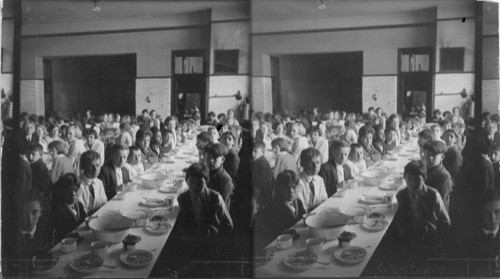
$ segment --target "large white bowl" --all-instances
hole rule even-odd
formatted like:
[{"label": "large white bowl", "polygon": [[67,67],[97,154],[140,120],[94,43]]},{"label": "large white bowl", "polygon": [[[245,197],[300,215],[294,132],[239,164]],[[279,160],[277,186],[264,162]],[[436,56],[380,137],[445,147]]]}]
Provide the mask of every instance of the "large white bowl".
[{"label": "large white bowl", "polygon": [[328,240],[336,239],[337,235],[342,231],[349,221],[349,216],[337,211],[326,211],[313,214],[306,217],[305,222],[311,232],[312,236],[317,237],[324,238]]},{"label": "large white bowl", "polygon": [[387,179],[387,178],[390,174],[388,172],[381,170],[370,170],[363,173],[362,172],[362,176],[364,179],[364,184],[371,186],[377,186],[386,183]]},{"label": "large white bowl", "polygon": [[128,232],[130,228],[134,222],[134,220],[124,216],[120,215],[116,215],[104,214],[94,219],[90,220],[89,225],[93,233],[95,240],[108,241],[112,243],[120,243],[123,238]]},{"label": "large white bowl", "polygon": [[167,185],[168,177],[166,174],[154,173],[146,173],[148,174],[143,174],[141,177],[143,184],[144,188],[153,189],[157,189]]}]

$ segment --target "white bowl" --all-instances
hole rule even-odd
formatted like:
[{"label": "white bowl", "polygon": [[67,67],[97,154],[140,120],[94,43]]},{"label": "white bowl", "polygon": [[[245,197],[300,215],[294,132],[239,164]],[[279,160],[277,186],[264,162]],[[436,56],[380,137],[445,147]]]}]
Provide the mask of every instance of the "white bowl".
[{"label": "white bowl", "polygon": [[128,211],[124,213],[124,217],[125,216],[133,220],[135,220],[136,225],[138,226],[142,226],[146,225],[148,218],[149,218],[153,215],[153,211],[147,208],[140,208],[142,209],[137,209]]},{"label": "white bowl", "polygon": [[105,214],[89,221],[89,226],[93,233],[95,240],[109,241],[112,243],[120,243],[122,239],[128,232],[130,228],[134,222],[134,220],[122,215],[115,215]]},{"label": "white bowl", "polygon": [[328,240],[336,239],[337,235],[342,231],[349,221],[350,217],[346,215],[337,211],[325,211],[323,212],[319,212],[312,215],[307,216],[305,222],[309,229],[313,237],[317,237],[324,238]]},{"label": "white bowl", "polygon": [[390,174],[388,172],[381,170],[368,170],[370,171],[366,171],[361,175],[364,179],[364,184],[371,186],[376,186],[384,184],[386,182],[387,178]]},{"label": "white bowl", "polygon": [[141,177],[143,184],[144,188],[151,189],[157,189],[167,185],[168,177],[166,174],[154,173],[146,173],[148,174],[143,174]]}]

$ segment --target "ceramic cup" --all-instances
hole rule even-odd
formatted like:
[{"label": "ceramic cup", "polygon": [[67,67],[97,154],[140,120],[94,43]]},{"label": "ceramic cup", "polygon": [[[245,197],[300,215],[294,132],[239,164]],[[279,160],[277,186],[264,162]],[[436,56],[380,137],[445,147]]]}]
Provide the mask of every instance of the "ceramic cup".
[{"label": "ceramic cup", "polygon": [[122,191],[117,194],[117,199],[120,200],[125,200],[127,196],[127,192],[126,191]]},{"label": "ceramic cup", "polygon": [[311,238],[308,238],[306,241],[307,251],[311,252],[315,254],[319,254],[323,252],[323,246],[326,242],[326,239],[324,238],[315,237]]},{"label": "ceramic cup", "polygon": [[61,251],[65,252],[63,253],[68,253],[76,251],[77,247],[77,242],[75,238],[63,238],[61,242]]},{"label": "ceramic cup", "polygon": [[277,238],[277,242],[276,247],[282,250],[283,250],[291,248],[293,244],[293,238],[291,235],[287,234],[282,234],[284,235],[279,235]]},{"label": "ceramic cup", "polygon": [[353,179],[353,180],[348,181],[348,188],[350,189],[354,189],[358,187],[358,181]]},{"label": "ceramic cup", "polygon": [[383,200],[384,198],[384,203],[392,203],[393,195],[395,194],[391,193],[386,193],[385,195],[384,193]]},{"label": "ceramic cup", "polygon": [[166,207],[171,207],[173,205],[175,197],[171,195],[169,195],[164,199],[164,203]]},{"label": "ceramic cup", "polygon": [[128,191],[131,192],[132,192],[137,190],[137,183],[130,183],[128,186]]},{"label": "ceramic cup", "polygon": [[111,242],[107,241],[94,241],[91,243],[92,253],[99,256],[103,258],[107,255],[108,251],[108,248],[111,244]]}]

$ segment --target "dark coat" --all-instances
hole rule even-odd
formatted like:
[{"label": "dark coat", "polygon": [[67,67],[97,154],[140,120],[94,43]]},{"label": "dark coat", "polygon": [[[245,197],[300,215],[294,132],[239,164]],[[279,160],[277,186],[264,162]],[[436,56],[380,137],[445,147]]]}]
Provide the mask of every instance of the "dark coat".
[{"label": "dark coat", "polygon": [[463,160],[462,156],[460,152],[456,146],[451,146],[444,154],[443,165],[449,173],[454,182],[456,180],[458,172],[462,164]]},{"label": "dark coat", "polygon": [[198,238],[213,238],[227,236],[229,235],[233,228],[232,220],[225,205],[219,197],[220,195],[215,191],[207,188],[202,195],[202,209],[204,221],[204,228],[198,228],[194,221],[195,219],[190,192],[186,191],[178,196],[178,200],[180,211],[177,223],[181,231],[183,236]]},{"label": "dark coat", "polygon": [[492,164],[494,171],[495,180],[494,181],[494,187],[498,190],[500,190],[500,162],[495,162],[497,163]]},{"label": "dark coat", "polygon": [[425,184],[437,190],[440,194],[447,209],[449,208],[449,204],[450,196],[453,186],[453,182],[451,177],[447,170],[446,170],[441,163],[438,167],[428,168],[427,177]]},{"label": "dark coat", "polygon": [[[337,164],[332,157],[330,160],[322,165],[318,175],[323,178],[326,190],[328,197],[334,195],[337,191],[337,185],[339,184],[339,180],[337,170]],[[346,165],[343,165],[344,173],[344,181],[349,181],[347,180],[353,179],[350,168]]]},{"label": "dark coat", "polygon": [[51,215],[52,219],[53,226],[55,230],[55,242],[58,242],[75,229],[82,223],[84,222],[87,215],[83,206],[82,202],[77,202],[76,206],[77,216],[74,215],[67,206],[63,204],[59,204],[58,208],[54,208]]},{"label": "dark coat", "polygon": [[32,187],[37,190],[43,193],[45,199],[48,199],[50,195],[50,184],[51,186],[50,175],[48,169],[44,162],[41,159],[37,161],[30,165],[32,174]]},{"label": "dark coat", "polygon": [[500,254],[500,232],[497,233],[495,238],[492,239],[485,235],[484,231],[480,227],[476,227],[467,238],[464,244],[464,257],[468,258],[475,259],[469,263],[469,271],[471,276],[490,276],[494,274],[490,271],[496,270],[494,261],[495,257]]},{"label": "dark coat", "polygon": [[233,193],[235,187],[234,182],[227,172],[222,167],[216,170],[210,171],[209,178],[208,188],[209,188],[219,193],[222,197],[226,204],[227,209],[229,210],[230,206],[231,197]]},{"label": "dark coat", "polygon": [[235,180],[238,169],[239,168],[240,160],[238,153],[232,148],[228,150],[228,154],[225,156],[225,160],[223,164],[223,167],[233,180]]},{"label": "dark coat", "polygon": [[269,163],[263,155],[259,159],[252,161],[252,173],[254,174],[252,177],[252,185],[254,188],[259,190],[259,196],[258,200],[261,205],[265,206],[270,203],[273,195],[273,187],[272,183],[273,179],[272,172]]},{"label": "dark coat", "polygon": [[[117,185],[116,175],[115,168],[112,161],[108,160],[102,167],[98,177],[103,183],[103,184],[108,201],[112,199],[117,193],[116,188],[121,185]],[[131,182],[130,175],[126,167],[122,167],[123,183]]]},{"label": "dark coat", "polygon": [[19,157],[18,160],[17,181],[17,186],[16,188],[21,192],[32,187],[32,173],[30,165],[27,161]]}]

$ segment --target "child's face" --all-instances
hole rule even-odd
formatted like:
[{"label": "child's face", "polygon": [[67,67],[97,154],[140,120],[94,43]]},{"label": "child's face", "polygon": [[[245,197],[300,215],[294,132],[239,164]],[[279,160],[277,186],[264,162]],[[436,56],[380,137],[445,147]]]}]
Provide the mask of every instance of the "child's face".
[{"label": "child's face", "polygon": [[336,163],[340,165],[341,164],[345,164],[347,161],[350,150],[350,148],[348,147],[341,147],[339,150],[338,148],[334,151],[333,156],[333,157]]},{"label": "child's face", "polygon": [[279,146],[277,145],[273,146],[272,145],[272,150],[276,156],[277,155],[281,152],[279,151],[281,151]]},{"label": "child's face", "polygon": [[129,152],[127,149],[123,149],[125,150],[120,150],[115,152],[112,157],[113,164],[117,167],[122,167],[125,165]]},{"label": "child's face", "polygon": [[215,156],[211,154],[207,154],[207,161],[209,170],[216,170],[222,167],[223,164],[225,160],[225,157],[223,156]]},{"label": "child's face", "polygon": [[482,213],[482,220],[483,226],[485,229],[493,231],[497,229],[500,223],[500,201],[491,201],[486,204],[483,208]]},{"label": "child's face", "polygon": [[487,123],[486,129],[489,135],[494,135],[497,130],[497,125],[494,123],[489,123],[488,125]]},{"label": "child's face", "polygon": [[45,132],[44,128],[42,126],[38,126],[37,128],[36,126],[36,132],[39,136],[41,138],[44,136]]},{"label": "child's face", "polygon": [[212,141],[213,142],[217,142],[220,136],[218,131],[216,129],[212,129],[210,133],[211,133]]},{"label": "child's face", "polygon": [[396,141],[397,136],[396,132],[392,131],[390,131],[387,135],[387,142],[390,143],[392,143],[395,139]]},{"label": "child's face", "polygon": [[175,127],[176,121],[173,119],[171,120],[167,123],[167,129],[174,131],[175,131]]},{"label": "child's face", "polygon": [[321,165],[321,160],[320,156],[316,156],[309,162],[304,162],[304,165],[302,166],[304,169],[304,171],[306,174],[311,176],[316,175],[319,173]]},{"label": "child's face", "polygon": [[432,129],[432,131],[434,134],[436,138],[440,138],[442,134],[441,129],[439,126],[434,126],[430,129]]},{"label": "child's face", "polygon": [[128,161],[129,163],[133,165],[137,165],[142,159],[142,154],[140,150],[134,150],[129,154]]},{"label": "child's face", "polygon": [[96,139],[94,134],[89,134],[86,136],[86,140],[89,147],[90,145],[90,147],[94,145],[92,144],[94,144]]},{"label": "child's face", "polygon": [[495,163],[500,161],[500,150],[492,150],[489,155],[492,162]]},{"label": "child's face", "polygon": [[155,139],[157,143],[161,143],[163,141],[162,136],[160,131],[156,132],[154,136],[155,136]]},{"label": "child's face", "polygon": [[143,150],[146,150],[150,145],[150,138],[149,136],[145,136],[141,138],[138,144]]},{"label": "child's face", "polygon": [[425,162],[428,167],[435,167],[439,165],[442,161],[444,158],[444,154],[441,153],[439,154],[434,155],[427,151],[424,151],[424,156]]},{"label": "child's face", "polygon": [[256,160],[263,156],[263,153],[261,149],[259,148],[254,148],[252,154],[253,161],[254,160]]},{"label": "child's face", "polygon": [[162,143],[165,145],[169,145],[167,144],[173,143],[173,138],[174,138],[173,134],[169,133],[167,133],[163,139],[162,137]]},{"label": "child's face", "polygon": [[36,151],[30,151],[29,155],[28,153],[28,158],[30,163],[34,163],[41,159],[42,158],[42,154],[40,152]]},{"label": "child's face", "polygon": [[284,129],[284,126],[281,124],[279,124],[276,128],[276,134],[278,134],[278,135],[283,133]]},{"label": "child's face", "polygon": [[297,186],[292,183],[288,183],[290,184],[286,187],[281,188],[283,189],[282,196],[283,200],[288,202],[293,201],[296,197],[296,188]]},{"label": "child's face", "polygon": [[96,178],[99,174],[100,172],[100,166],[101,160],[99,159],[95,159],[97,160],[92,161],[92,163],[87,167],[83,169],[83,172],[86,177],[90,179]]},{"label": "child's face", "polygon": [[53,148],[54,149],[49,149],[48,151],[50,155],[54,158],[57,154],[57,149]]},{"label": "child's face", "polygon": [[68,129],[67,135],[68,141],[72,142],[73,141],[76,139],[76,133],[75,129]]},{"label": "child's face", "polygon": [[293,125],[291,129],[290,136],[291,134],[292,139],[295,139],[300,137],[300,134],[298,125]]},{"label": "child's face", "polygon": [[455,134],[449,132],[444,136],[444,140],[447,146],[452,146],[456,144],[457,138],[456,139]]},{"label": "child's face", "polygon": [[381,141],[385,141],[385,133],[383,129],[379,129],[377,132],[377,135],[378,137]]},{"label": "child's face", "polygon": [[68,204],[74,204],[78,202],[78,195],[79,189],[76,187],[71,187],[70,189],[66,189],[66,191],[63,198],[65,203]]},{"label": "child's face", "polygon": [[36,201],[32,201],[34,202],[29,202],[24,205],[23,209],[22,218],[20,221],[20,228],[25,231],[30,231],[34,229],[37,224],[40,217],[42,213],[42,210],[40,202]]},{"label": "child's face", "polygon": [[364,149],[361,147],[357,148],[355,148],[351,151],[350,156],[351,161],[355,162],[359,162],[364,156]]},{"label": "child's face", "polygon": [[192,196],[199,196],[204,188],[207,187],[207,184],[204,178],[199,178],[190,176],[186,178],[186,183],[188,186],[189,191]]},{"label": "child's face", "polygon": [[53,128],[51,135],[51,137],[58,137],[59,135],[59,129],[60,128],[57,127]]},{"label": "child's face", "polygon": [[363,143],[367,146],[371,146],[372,144],[373,138],[373,134],[371,133],[366,134],[362,139],[361,139]]},{"label": "child's face", "polygon": [[318,141],[319,137],[319,133],[317,132],[312,132],[311,135],[311,141],[315,143]]},{"label": "child's face", "polygon": [[424,180],[422,176],[420,175],[409,174],[405,174],[404,177],[406,183],[410,192],[416,193],[420,188],[420,187],[424,185]]},{"label": "child's face", "polygon": [[234,138],[231,136],[225,136],[223,139],[223,144],[225,144],[228,149],[232,148],[234,145]]}]

